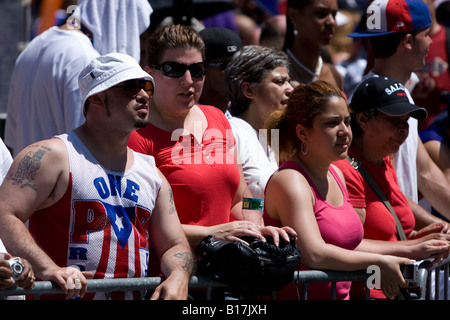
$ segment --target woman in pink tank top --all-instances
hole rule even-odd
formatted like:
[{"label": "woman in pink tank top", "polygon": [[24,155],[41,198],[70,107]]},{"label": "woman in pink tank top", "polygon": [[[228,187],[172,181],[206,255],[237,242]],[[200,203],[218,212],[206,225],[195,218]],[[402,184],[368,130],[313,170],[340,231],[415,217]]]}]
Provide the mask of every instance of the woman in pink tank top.
[{"label": "woman in pink tank top", "polygon": [[[270,118],[268,129],[279,129],[279,141],[280,161],[284,162],[268,182],[265,195],[265,223],[278,226],[291,226],[297,233],[297,242],[302,254],[302,262],[301,269],[322,269],[346,271],[364,270],[373,265],[379,266],[383,275],[381,286],[387,296],[394,296],[400,293],[400,287],[407,287],[400,271],[400,264],[409,262],[408,259],[359,251],[358,248],[363,240],[363,229],[361,221],[350,203],[341,171],[331,163],[345,158],[352,139],[350,124],[350,116],[345,98],[340,90],[322,80],[306,84],[302,84],[295,88],[291,95],[286,109],[275,111]],[[331,299],[330,283],[308,284],[308,299]],[[278,293],[278,299],[298,299],[295,284],[290,284]],[[337,286],[337,299],[349,299],[350,282],[339,282]]]}]

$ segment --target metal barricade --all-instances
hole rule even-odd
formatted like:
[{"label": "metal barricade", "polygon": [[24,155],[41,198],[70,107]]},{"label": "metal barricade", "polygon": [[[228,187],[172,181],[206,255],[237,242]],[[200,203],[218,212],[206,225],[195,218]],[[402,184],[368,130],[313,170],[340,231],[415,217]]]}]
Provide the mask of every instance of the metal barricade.
[{"label": "metal barricade", "polygon": [[[450,256],[445,259],[437,263],[433,263],[429,260],[424,260],[419,263],[419,267],[417,273],[417,282],[413,283],[410,283],[411,291],[417,296],[416,299],[423,300],[449,300],[448,288],[449,282],[449,276]],[[441,290],[443,294],[441,298]]]},{"label": "metal barricade", "polygon": [[426,300],[449,300],[449,284],[450,256],[442,261],[431,266],[428,271],[428,277],[426,286],[427,291]]},{"label": "metal barricade", "polygon": [[[416,288],[415,292],[414,299],[422,300],[435,298],[448,300],[448,282],[449,276],[450,256],[448,258],[439,263],[429,266],[428,264],[418,268],[418,281],[412,285]],[[367,280],[370,274],[363,270],[351,272],[323,270],[307,270],[303,271],[295,271],[293,279],[293,283],[302,285],[300,300],[308,300],[307,289],[309,284],[319,282],[331,282],[331,300],[336,300],[336,283],[344,281],[363,282],[367,288]],[[160,277],[148,277],[144,278],[106,279],[88,279],[88,292],[106,292],[109,300],[111,292],[116,292],[131,291],[140,292],[140,298],[144,299],[146,292],[155,289],[165,279]],[[58,285],[49,281],[38,281],[33,289],[25,293],[21,288],[11,288],[0,291],[0,299],[9,296],[33,295],[36,300],[42,295],[55,294],[64,294]],[[211,293],[213,288],[225,288],[228,286],[206,276],[199,275],[195,275],[190,278],[189,288],[206,288],[206,299],[211,301]],[[444,289],[444,294],[442,299],[439,290],[441,282]],[[438,284],[431,295],[433,282]],[[369,299],[369,290],[366,290],[366,294],[365,298]],[[429,277],[434,271],[436,275],[433,277]],[[275,292],[271,297],[275,299]]]},{"label": "metal barricade", "polygon": [[[145,278],[106,279],[88,279],[88,288],[87,292],[106,292],[109,299],[111,292],[136,291],[140,292],[140,298],[143,299],[147,290],[154,290],[164,279],[160,277],[149,277]],[[330,299],[336,299],[336,283],[342,281],[366,281],[368,274],[364,272],[348,272],[328,271],[310,270],[308,271],[297,271],[294,273],[293,282],[303,284],[302,300],[307,300],[307,284],[315,282],[332,282],[332,290]],[[33,289],[25,293],[21,288],[11,288],[4,290],[0,290],[0,298],[8,296],[33,295],[35,299],[39,299],[40,295],[56,294],[64,294],[57,284],[49,281],[38,281]],[[228,286],[205,276],[195,275],[190,278],[189,288],[206,288],[206,299],[211,301],[211,292],[213,288],[225,288]],[[275,298],[275,294],[272,294],[272,298]]]},{"label": "metal barricade", "polygon": [[[370,274],[364,271],[346,272],[341,271],[319,270],[307,270],[305,271],[297,271],[294,275],[294,283],[302,284],[302,290],[300,298],[302,300],[307,300],[307,290],[308,284],[316,282],[331,282],[331,300],[336,300],[336,283],[344,281],[360,282],[364,282],[365,284]],[[369,299],[370,290],[365,290],[366,294],[365,299]]]},{"label": "metal barricade", "polygon": [[[146,277],[144,278],[127,278],[105,279],[91,279],[87,280],[88,284],[87,292],[106,292],[109,300],[111,292],[137,291],[140,292],[140,297],[142,300],[145,296],[145,292],[149,290],[154,290],[157,286],[161,284],[164,278],[160,277]],[[3,290],[0,290],[0,299],[3,297],[10,296],[33,295],[36,300],[42,295],[55,294],[63,294],[63,292],[56,283],[49,281],[37,281],[33,289],[25,292],[20,288],[15,287]],[[212,288],[226,287],[225,284],[215,281],[209,277],[197,275],[199,276],[192,276],[189,283],[189,288],[206,288],[207,292],[207,299],[210,300],[211,298],[210,292]]]}]

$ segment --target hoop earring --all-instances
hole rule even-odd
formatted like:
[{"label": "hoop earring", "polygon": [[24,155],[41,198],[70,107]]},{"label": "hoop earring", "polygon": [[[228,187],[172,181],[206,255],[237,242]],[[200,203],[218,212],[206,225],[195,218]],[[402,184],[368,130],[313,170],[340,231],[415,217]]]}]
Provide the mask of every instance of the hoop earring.
[{"label": "hoop earring", "polygon": [[[303,142],[301,142],[300,151],[302,155],[306,155],[308,152],[308,143],[306,142],[301,141]],[[306,144],[306,148],[304,147]]]}]

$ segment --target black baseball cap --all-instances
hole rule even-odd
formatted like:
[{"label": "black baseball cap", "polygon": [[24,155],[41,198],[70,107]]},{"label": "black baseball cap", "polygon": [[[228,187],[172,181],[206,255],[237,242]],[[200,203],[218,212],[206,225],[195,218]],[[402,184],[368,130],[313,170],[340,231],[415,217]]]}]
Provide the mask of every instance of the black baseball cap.
[{"label": "black baseball cap", "polygon": [[359,84],[353,95],[350,104],[353,113],[366,112],[370,112],[376,110],[392,116],[402,116],[408,114],[415,119],[422,120],[426,119],[428,114],[426,109],[411,103],[410,103],[407,92],[402,83],[393,78],[389,77],[374,76],[367,79]]},{"label": "black baseball cap", "polygon": [[215,59],[229,57],[233,56],[237,51],[241,49],[242,45],[241,39],[237,33],[230,29],[221,27],[209,27],[202,29],[199,33],[203,40],[205,44],[206,52],[206,60],[207,62]]}]

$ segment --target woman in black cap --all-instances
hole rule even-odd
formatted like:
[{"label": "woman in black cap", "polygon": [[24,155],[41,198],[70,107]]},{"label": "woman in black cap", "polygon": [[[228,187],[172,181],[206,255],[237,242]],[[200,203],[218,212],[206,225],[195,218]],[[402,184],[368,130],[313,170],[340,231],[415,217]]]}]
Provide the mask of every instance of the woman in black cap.
[{"label": "woman in black cap", "polygon": [[[442,226],[436,223],[417,231],[415,218],[406,198],[399,187],[397,177],[391,156],[398,151],[399,147],[407,138],[409,131],[408,120],[410,116],[420,120],[426,118],[427,114],[425,109],[410,103],[403,85],[395,79],[387,77],[372,77],[362,82],[357,88],[351,101],[353,141],[349,153],[349,160],[338,160],[335,164],[340,168],[344,175],[351,203],[359,215],[364,226],[364,235],[365,239],[389,241],[393,244],[384,248],[388,251],[382,253],[394,254],[418,260],[435,257],[439,259],[443,255],[448,255],[449,236],[441,233]],[[371,296],[375,298],[383,298],[382,292],[372,291]],[[409,240],[418,246],[403,245],[399,240]],[[380,196],[371,186],[372,179],[381,191]],[[388,200],[393,212],[384,204]],[[364,175],[362,168],[366,169],[368,176]],[[369,246],[368,251],[372,250]]]}]

